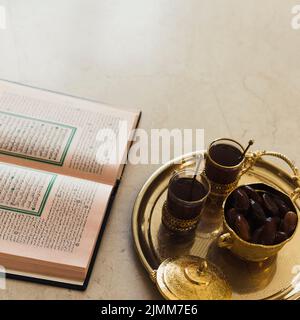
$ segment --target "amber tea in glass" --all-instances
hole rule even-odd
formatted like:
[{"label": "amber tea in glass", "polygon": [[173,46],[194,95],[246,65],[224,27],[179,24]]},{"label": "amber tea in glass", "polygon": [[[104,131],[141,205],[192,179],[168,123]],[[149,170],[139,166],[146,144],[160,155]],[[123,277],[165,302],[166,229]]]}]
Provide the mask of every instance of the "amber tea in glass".
[{"label": "amber tea in glass", "polygon": [[168,187],[167,199],[164,206],[163,221],[166,227],[174,231],[189,231],[195,229],[199,221],[200,215],[210,190],[210,186],[206,177],[201,174],[194,176],[194,171],[190,170],[184,170],[175,173],[170,180]]},{"label": "amber tea in glass", "polygon": [[223,185],[234,183],[238,178],[240,172],[243,166],[244,160],[244,150],[243,146],[234,140],[222,138],[214,141],[210,144],[207,154],[206,158],[205,171],[206,175],[210,181]]}]

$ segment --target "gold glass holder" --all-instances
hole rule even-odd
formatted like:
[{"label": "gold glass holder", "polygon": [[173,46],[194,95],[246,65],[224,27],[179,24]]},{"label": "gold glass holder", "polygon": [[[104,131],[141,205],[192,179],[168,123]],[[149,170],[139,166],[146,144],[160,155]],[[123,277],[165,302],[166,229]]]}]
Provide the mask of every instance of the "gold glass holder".
[{"label": "gold glass holder", "polygon": [[[289,158],[281,153],[263,150],[263,151],[250,152],[246,154],[243,166],[237,180],[230,184],[218,184],[206,177],[209,181],[211,186],[211,195],[216,196],[225,197],[235,189],[239,183],[241,177],[251,169],[256,163],[260,159],[265,156],[270,156],[275,157],[282,160],[287,163],[287,164],[291,169],[293,173],[292,178],[299,186],[294,190],[292,196],[291,194],[292,199],[297,199],[300,195],[300,177],[299,170]],[[205,170],[204,173],[205,176]]]},{"label": "gold glass holder", "polygon": [[219,184],[215,182],[214,182],[208,178],[204,171],[203,173],[206,177],[210,183],[211,189],[211,191],[210,196],[225,197],[233,190],[235,189],[238,184],[240,177],[237,180],[230,184]]},{"label": "gold glass holder", "polygon": [[173,216],[169,211],[167,207],[167,201],[165,201],[162,211],[162,221],[165,226],[170,230],[176,233],[187,233],[195,229],[196,228],[200,218],[200,215],[193,219],[180,219]]}]

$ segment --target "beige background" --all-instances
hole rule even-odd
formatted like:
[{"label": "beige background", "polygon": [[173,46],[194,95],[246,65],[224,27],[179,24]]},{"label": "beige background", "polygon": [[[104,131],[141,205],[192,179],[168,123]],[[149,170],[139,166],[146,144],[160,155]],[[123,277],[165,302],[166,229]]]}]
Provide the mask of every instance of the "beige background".
[{"label": "beige background", "polygon": [[[300,96],[300,31],[293,30],[290,25],[292,6],[300,2],[296,0],[81,0],[53,0],[49,1],[27,0],[0,0],[7,10],[7,30],[0,30],[0,77],[48,89],[98,100],[126,108],[137,107],[144,111],[140,128],[204,128],[206,145],[211,139],[221,136],[229,136],[245,142],[252,137],[256,139],[256,147],[281,151],[300,164],[299,144]],[[8,280],[6,290],[0,290],[0,299],[78,299],[82,298],[109,299],[149,299],[160,298],[135,255],[130,230],[131,212],[136,195],[146,179],[155,170],[155,166],[136,166],[128,165],[108,222],[89,287],[85,293],[16,281]]]}]

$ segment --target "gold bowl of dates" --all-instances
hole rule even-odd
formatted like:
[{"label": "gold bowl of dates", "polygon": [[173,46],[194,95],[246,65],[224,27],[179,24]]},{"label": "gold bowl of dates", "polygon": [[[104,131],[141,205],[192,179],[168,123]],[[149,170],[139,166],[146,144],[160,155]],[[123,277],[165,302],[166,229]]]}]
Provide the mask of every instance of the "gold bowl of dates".
[{"label": "gold bowl of dates", "polygon": [[284,246],[289,241],[293,238],[298,224],[298,219],[297,210],[290,197],[284,193],[274,188],[263,183],[252,184],[240,186],[234,190],[228,195],[223,204],[223,215],[224,233],[219,237],[218,242],[219,247],[228,249],[234,254],[243,260],[252,261],[263,261],[277,254]]}]

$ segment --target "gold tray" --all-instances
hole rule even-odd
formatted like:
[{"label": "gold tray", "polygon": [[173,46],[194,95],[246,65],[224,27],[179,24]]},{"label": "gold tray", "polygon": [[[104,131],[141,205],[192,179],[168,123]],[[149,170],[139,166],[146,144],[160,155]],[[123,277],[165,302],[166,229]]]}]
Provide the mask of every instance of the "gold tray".
[{"label": "gold tray", "polygon": [[[142,188],[136,199],[132,219],[132,229],[135,247],[141,261],[153,282],[156,282],[156,271],[165,259],[186,255],[192,255],[207,259],[221,269],[225,275],[232,289],[232,299],[300,299],[300,228],[298,228],[294,238],[281,250],[277,256],[264,262],[254,263],[241,261],[226,250],[218,247],[216,241],[218,237],[222,232],[221,202],[217,205],[207,205],[202,215],[202,219],[196,231],[196,236],[189,239],[181,240],[167,231],[161,222],[162,207],[166,198],[167,185],[174,170],[178,170],[195,166],[195,158],[196,152],[182,157],[182,164],[176,159],[162,166],[151,176]],[[241,177],[239,184],[263,182],[270,185],[293,197],[299,215],[300,208],[299,193],[299,176],[294,174],[299,172],[286,157],[279,154],[262,152],[252,154],[253,163],[251,168]],[[289,174],[274,164],[262,159],[261,155],[274,155],[286,161],[293,170],[293,174]]]}]

